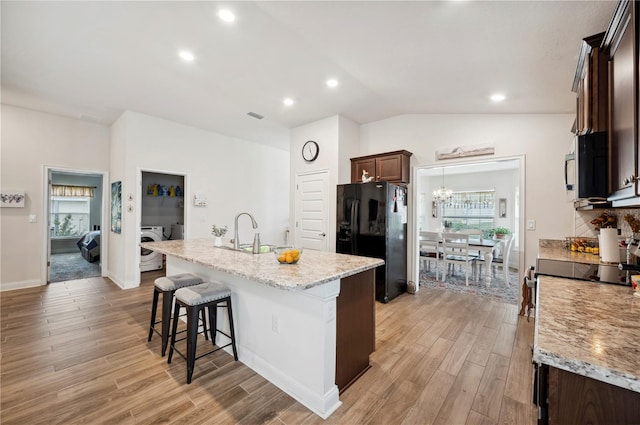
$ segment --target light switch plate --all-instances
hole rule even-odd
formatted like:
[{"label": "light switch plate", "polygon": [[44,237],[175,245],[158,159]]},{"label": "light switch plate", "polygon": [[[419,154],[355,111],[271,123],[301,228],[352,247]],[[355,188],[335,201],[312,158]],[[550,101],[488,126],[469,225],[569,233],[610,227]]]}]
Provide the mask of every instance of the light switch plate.
[{"label": "light switch plate", "polygon": [[529,219],[531,220],[527,220],[527,230],[535,230],[536,228],[536,222],[537,221]]},{"label": "light switch plate", "polygon": [[37,216],[35,214],[31,214],[30,216],[29,214],[29,222],[32,223],[36,223],[37,221]]}]

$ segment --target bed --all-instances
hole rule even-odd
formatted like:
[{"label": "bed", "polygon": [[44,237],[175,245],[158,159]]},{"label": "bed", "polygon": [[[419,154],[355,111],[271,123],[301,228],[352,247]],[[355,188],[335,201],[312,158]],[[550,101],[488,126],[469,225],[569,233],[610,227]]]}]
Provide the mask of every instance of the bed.
[{"label": "bed", "polygon": [[100,239],[101,231],[92,231],[88,232],[79,239],[76,243],[81,252],[82,257],[89,262],[95,262],[99,260],[100,256]]}]

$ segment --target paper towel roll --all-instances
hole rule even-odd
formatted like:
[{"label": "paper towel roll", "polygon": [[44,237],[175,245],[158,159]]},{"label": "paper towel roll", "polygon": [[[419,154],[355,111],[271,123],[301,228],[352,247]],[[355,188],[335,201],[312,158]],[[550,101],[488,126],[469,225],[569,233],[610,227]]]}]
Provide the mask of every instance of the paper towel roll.
[{"label": "paper towel roll", "polygon": [[598,274],[600,281],[607,282],[618,282],[619,271],[617,267],[608,266],[604,265],[598,265]]},{"label": "paper towel roll", "polygon": [[617,228],[604,228],[600,230],[599,243],[599,249],[600,257],[603,262],[618,263],[620,262],[620,253],[618,245],[618,233]]}]

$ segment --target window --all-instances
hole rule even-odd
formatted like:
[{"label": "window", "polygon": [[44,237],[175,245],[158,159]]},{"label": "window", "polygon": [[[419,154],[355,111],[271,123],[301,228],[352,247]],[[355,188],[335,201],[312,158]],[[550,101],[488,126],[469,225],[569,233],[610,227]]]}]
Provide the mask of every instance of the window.
[{"label": "window", "polygon": [[69,197],[53,196],[51,199],[50,213],[51,212],[50,222],[51,228],[51,236],[54,238],[73,237],[80,236],[90,230],[90,197]]},{"label": "window", "polygon": [[490,231],[494,228],[495,206],[495,191],[491,190],[485,191],[462,191],[453,193],[450,201],[442,204],[442,216],[443,224],[447,227],[456,230],[471,228],[483,230],[486,237],[490,237]]}]

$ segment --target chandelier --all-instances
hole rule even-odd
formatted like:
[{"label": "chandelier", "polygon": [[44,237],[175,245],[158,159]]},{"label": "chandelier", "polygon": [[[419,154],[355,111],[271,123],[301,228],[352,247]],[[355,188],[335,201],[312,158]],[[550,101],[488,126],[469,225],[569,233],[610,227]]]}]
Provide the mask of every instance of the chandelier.
[{"label": "chandelier", "polygon": [[433,191],[433,197],[436,202],[441,203],[446,203],[450,201],[452,197],[452,190],[444,186],[444,166],[442,169],[442,186],[437,189]]}]

